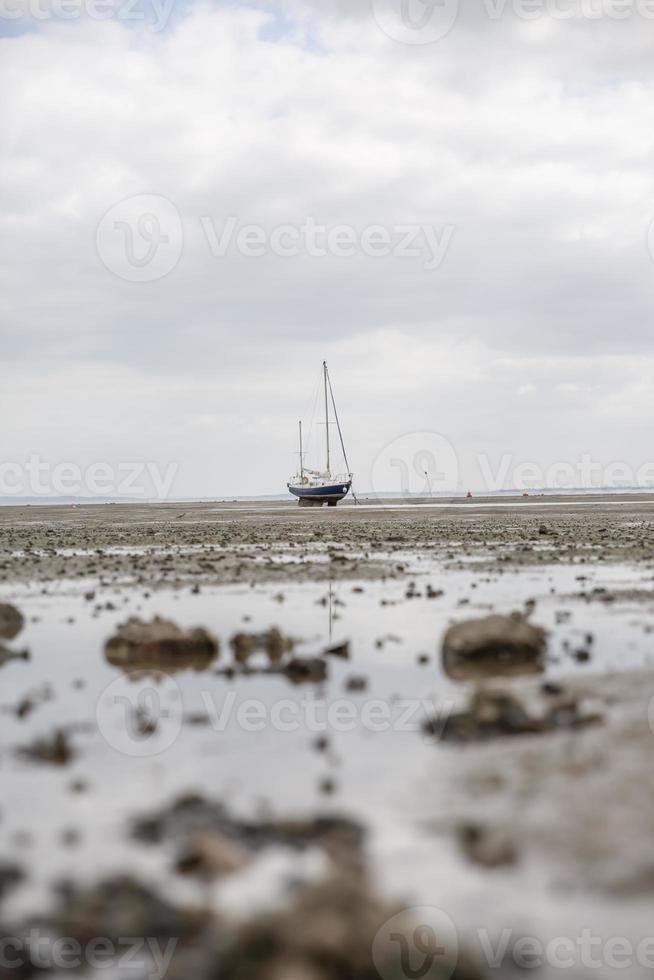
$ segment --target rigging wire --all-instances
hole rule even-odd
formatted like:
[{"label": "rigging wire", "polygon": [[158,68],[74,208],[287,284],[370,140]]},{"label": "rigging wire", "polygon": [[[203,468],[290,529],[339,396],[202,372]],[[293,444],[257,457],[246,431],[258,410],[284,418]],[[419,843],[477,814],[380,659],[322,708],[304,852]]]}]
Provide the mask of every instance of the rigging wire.
[{"label": "rigging wire", "polygon": [[318,401],[320,390],[320,379],[318,379],[316,383],[312,400],[308,402],[309,406],[313,401],[313,406],[311,411],[310,422],[307,433],[305,444],[306,448],[303,454],[305,457],[310,459],[316,454],[312,452],[312,440],[317,410]]},{"label": "rigging wire", "polygon": [[[335,420],[336,422],[342,451],[347,470],[348,475],[351,475],[350,467],[345,448],[344,442],[337,410],[331,381],[331,377],[327,369],[327,378]],[[352,485],[351,491],[356,505],[358,501]]]}]

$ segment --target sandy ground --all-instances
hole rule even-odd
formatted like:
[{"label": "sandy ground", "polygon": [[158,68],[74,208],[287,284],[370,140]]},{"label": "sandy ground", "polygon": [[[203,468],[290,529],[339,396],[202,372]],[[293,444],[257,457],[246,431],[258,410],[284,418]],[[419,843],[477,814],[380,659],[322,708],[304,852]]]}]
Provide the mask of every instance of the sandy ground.
[{"label": "sandy ground", "polygon": [[643,563],[654,559],[651,522],[654,517],[654,497],[642,495],[615,495],[600,497],[495,498],[405,506],[393,500],[385,506],[362,501],[362,505],[303,509],[294,504],[271,503],[255,507],[245,504],[198,504],[37,506],[0,508],[0,581],[44,581],[100,574],[105,582],[120,579],[154,587],[197,581],[216,584],[229,582],[381,577],[402,573],[392,556],[407,551],[450,562],[476,558],[487,568],[582,561]]},{"label": "sandy ground", "polygon": [[[399,505],[397,501],[317,510],[276,503],[255,506],[229,503],[0,507],[0,581],[5,599],[39,609],[43,636],[63,616],[64,601],[101,612],[106,595],[130,605],[153,593],[175,614],[173,597],[205,595],[208,610],[215,594],[242,604],[248,587],[253,611],[287,589],[298,608],[308,602],[315,618],[315,594],[301,589],[337,583],[361,604],[361,635],[370,638],[365,658],[354,643],[347,666],[362,690],[376,678],[375,649],[384,649],[386,671],[419,612],[439,624],[424,663],[437,659],[447,623],[518,608],[535,623],[547,616],[548,659],[541,676],[504,676],[491,668],[483,678],[449,682],[431,733],[383,737],[377,759],[371,738],[352,745],[352,771],[345,769],[337,809],[355,814],[351,822],[325,823],[318,803],[299,828],[264,820],[246,825],[201,799],[169,813],[151,805],[148,832],[157,845],[189,840],[189,823],[211,841],[183,857],[192,874],[213,864],[237,879],[241,865],[272,845],[301,850],[311,840],[332,868],[327,879],[287,908],[275,902],[272,920],[249,916],[226,928],[220,895],[201,891],[187,908],[189,893],[145,864],[169,904],[164,908],[134,884],[62,893],[53,929],[78,937],[140,928],[144,934],[185,936],[168,975],[233,980],[404,980],[417,975],[436,978],[522,975],[540,963],[538,976],[649,976],[654,965],[654,929],[650,913],[654,890],[653,679],[648,650],[654,625],[654,498],[643,494],[604,497],[514,498]],[[525,711],[533,732],[501,730],[462,744],[444,738],[441,721],[466,710],[478,691],[510,699],[509,712]],[[407,967],[386,935],[380,962],[378,931],[399,910],[410,905],[431,908],[403,927],[418,956],[422,940],[414,925],[458,933],[459,955],[439,955],[423,973]],[[3,794],[0,833],[0,917],[23,929],[29,901],[21,904],[21,927],[3,906],[3,884],[13,893],[11,819],[14,790],[26,808],[39,794],[17,769],[8,795]],[[398,683],[420,692],[419,651],[397,653]],[[106,789],[104,808],[122,795],[129,814],[137,808],[127,781],[128,760],[115,794]],[[37,649],[29,683],[56,674],[47,650]],[[378,640],[379,605],[395,615],[399,636]],[[244,683],[238,664],[225,672],[225,651],[214,678]],[[66,620],[91,651],[90,634],[77,613]],[[268,792],[267,776],[254,767],[251,794]],[[366,822],[365,798],[372,809],[388,807],[389,819]],[[27,856],[19,873],[35,877],[35,857]],[[23,668],[0,658],[4,679]],[[14,753],[13,729],[7,729],[2,750]],[[307,763],[289,758],[297,782]],[[331,775],[320,784],[326,798],[335,792]],[[167,764],[146,774],[162,782]],[[117,903],[130,913],[115,923]],[[91,811],[79,827],[90,835]],[[281,593],[278,620],[286,622]],[[533,946],[525,961],[522,939]],[[2,710],[16,712],[11,697]],[[252,745],[261,755],[263,735]]]}]

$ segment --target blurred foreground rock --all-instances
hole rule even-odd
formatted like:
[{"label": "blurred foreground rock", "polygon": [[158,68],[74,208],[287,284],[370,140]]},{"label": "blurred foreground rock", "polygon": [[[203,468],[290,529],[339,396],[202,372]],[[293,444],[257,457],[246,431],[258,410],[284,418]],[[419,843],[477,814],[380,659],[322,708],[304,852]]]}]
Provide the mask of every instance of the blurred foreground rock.
[{"label": "blurred foreground rock", "polygon": [[442,659],[444,671],[454,680],[481,679],[485,677],[535,673],[542,672],[544,665],[543,661],[546,648],[546,637],[544,629],[530,623],[524,615],[516,612],[510,615],[492,615],[477,619],[472,619],[453,624],[444,635],[442,646]]},{"label": "blurred foreground rock", "polygon": [[6,603],[0,603],[0,637],[4,639],[14,639],[22,629],[24,625],[24,618],[21,612],[17,608],[10,604]]},{"label": "blurred foreground rock", "polygon": [[510,736],[541,734],[558,730],[575,730],[602,722],[602,716],[595,712],[584,712],[578,699],[566,696],[549,700],[544,709],[538,714],[529,711],[514,694],[505,691],[480,688],[473,693],[468,709],[448,716],[441,722],[437,719],[427,720],[424,727],[425,733],[446,741],[461,742],[481,740]]},{"label": "blurred foreground rock", "polygon": [[176,845],[178,852],[175,868],[178,872],[208,878],[219,877],[239,871],[259,852],[268,847],[279,846],[302,852],[313,845],[319,847],[334,864],[351,868],[361,867],[365,832],[362,826],[348,817],[332,814],[301,818],[239,819],[233,816],[223,804],[198,795],[187,795],[159,812],[137,818],[132,825],[132,836],[143,843]]},{"label": "blurred foreground rock", "polygon": [[204,628],[182,629],[171,621],[156,617],[149,623],[134,617],[120,627],[105,645],[105,658],[113,665],[127,670],[160,669],[168,671],[172,670],[193,669],[201,671],[209,667],[219,654],[218,640]]}]

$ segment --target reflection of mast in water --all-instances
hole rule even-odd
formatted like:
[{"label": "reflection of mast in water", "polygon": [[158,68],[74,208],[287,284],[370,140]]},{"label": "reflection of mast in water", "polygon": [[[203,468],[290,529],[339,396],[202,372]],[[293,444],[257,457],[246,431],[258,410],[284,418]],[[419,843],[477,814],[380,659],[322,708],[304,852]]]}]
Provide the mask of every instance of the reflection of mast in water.
[{"label": "reflection of mast in water", "polygon": [[329,584],[328,597],[328,633],[329,643],[331,644],[332,640],[333,618],[333,590],[331,580]]}]

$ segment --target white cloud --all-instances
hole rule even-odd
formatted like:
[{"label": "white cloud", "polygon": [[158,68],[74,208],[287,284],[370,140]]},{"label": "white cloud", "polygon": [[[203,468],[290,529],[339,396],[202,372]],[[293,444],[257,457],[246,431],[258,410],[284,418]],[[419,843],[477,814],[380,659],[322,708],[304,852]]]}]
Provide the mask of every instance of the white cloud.
[{"label": "white cloud", "polygon": [[[88,452],[118,460],[128,453],[180,461],[181,493],[268,492],[277,490],[291,468],[295,420],[310,396],[314,370],[324,355],[332,362],[357,467],[364,473],[379,446],[406,431],[436,426],[467,453],[482,444],[547,459],[580,451],[648,453],[640,412],[650,396],[640,378],[651,363],[654,266],[646,245],[654,201],[651,191],[652,72],[641,21],[522,21],[509,13],[494,21],[481,7],[463,3],[454,29],[438,43],[422,47],[396,43],[380,31],[366,4],[289,3],[254,7],[196,5],[159,34],[115,20],[41,21],[35,31],[0,39],[2,161],[0,172],[2,391],[7,453],[37,450],[58,459]],[[443,263],[430,272],[418,258],[325,255],[212,256],[200,221],[208,216],[219,231],[230,214],[269,233],[280,224],[301,226],[310,217],[327,226],[396,228],[413,223],[455,227]],[[116,202],[140,194],[165,196],[182,216],[184,240],[179,262],[166,278],[149,283],[125,282],[103,267],[94,245],[98,222]]]}]

